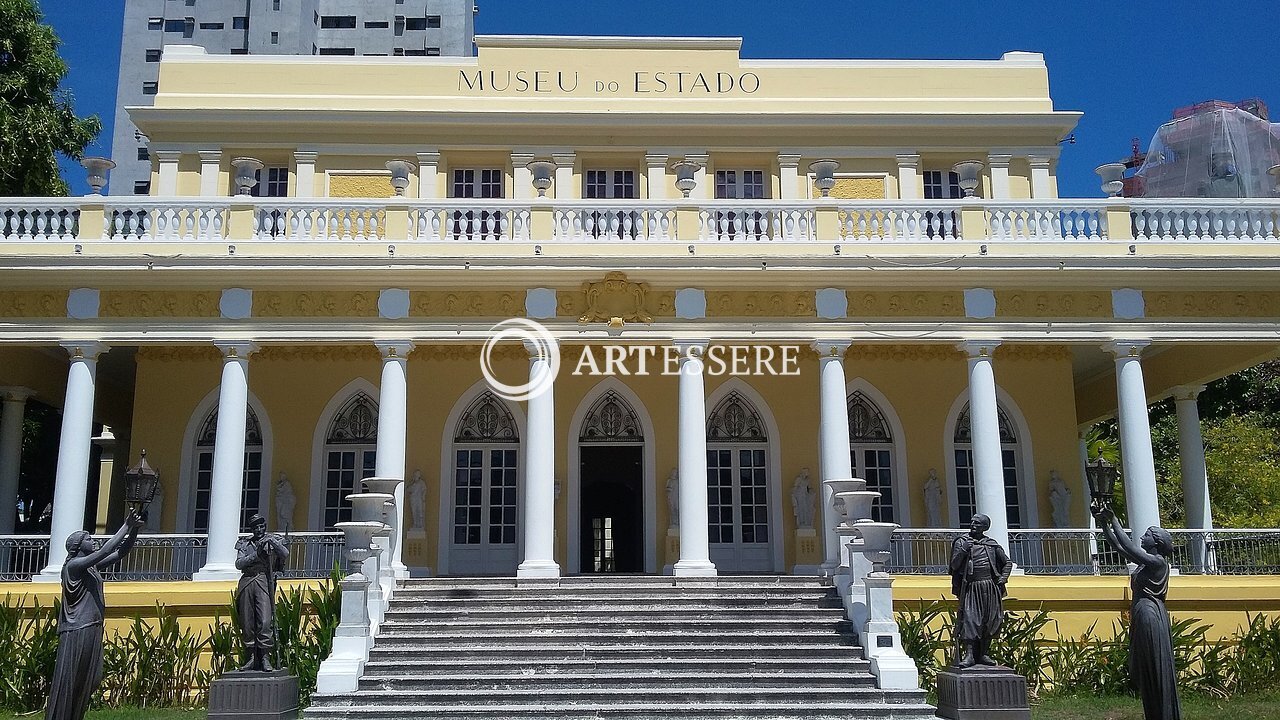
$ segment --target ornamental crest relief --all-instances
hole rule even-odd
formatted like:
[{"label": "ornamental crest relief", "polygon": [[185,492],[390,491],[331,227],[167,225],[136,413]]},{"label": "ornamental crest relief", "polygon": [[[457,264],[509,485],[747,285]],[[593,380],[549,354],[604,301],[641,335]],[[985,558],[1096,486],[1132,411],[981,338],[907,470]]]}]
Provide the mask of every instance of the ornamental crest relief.
[{"label": "ornamental crest relief", "polygon": [[645,283],[637,283],[628,279],[624,272],[615,271],[607,273],[602,281],[583,283],[582,289],[586,302],[586,311],[579,319],[580,323],[608,322],[618,318],[623,322],[650,323],[653,319],[646,309],[646,297],[650,287]]}]

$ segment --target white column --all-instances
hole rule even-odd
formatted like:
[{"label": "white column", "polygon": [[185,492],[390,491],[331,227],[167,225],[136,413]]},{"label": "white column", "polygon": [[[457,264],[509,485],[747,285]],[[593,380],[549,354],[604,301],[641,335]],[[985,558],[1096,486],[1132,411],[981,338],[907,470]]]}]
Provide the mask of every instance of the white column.
[{"label": "white column", "polygon": [[1157,490],[1146,392],[1140,360],[1141,351],[1151,343],[1145,340],[1132,341],[1119,341],[1106,345],[1105,349],[1115,354],[1118,404],[1118,418],[1122,458],[1121,462],[1130,530],[1135,539],[1144,534],[1149,527],[1159,525]]},{"label": "white column", "polygon": [[1009,546],[1005,486],[998,418],[997,394],[991,358],[993,351],[1000,343],[996,341],[966,341],[957,346],[968,355],[971,448],[973,456],[976,510],[991,519],[991,528],[987,534],[997,540],[1008,552]]},{"label": "white column", "polygon": [[1182,386],[1173,389],[1178,422],[1179,436],[1179,458],[1186,511],[1186,527],[1192,530],[1212,531],[1213,527],[1204,448],[1197,402],[1198,395],[1205,390],[1205,386]]},{"label": "white column", "polygon": [[655,200],[667,199],[668,195],[667,168],[668,160],[667,154],[647,153],[645,158],[648,186],[648,198]]},{"label": "white column", "polygon": [[439,197],[438,174],[440,155],[439,151],[423,151],[417,153],[418,167],[418,179],[419,183],[418,192],[418,197],[422,199],[435,199]]},{"label": "white column", "polygon": [[33,580],[38,581],[59,582],[62,568],[67,556],[65,541],[72,533],[84,529],[84,518],[88,488],[88,478],[94,407],[97,356],[107,350],[104,345],[93,341],[80,343],[62,343],[71,355],[65,399],[62,411],[62,422],[55,476],[55,485],[48,565]]},{"label": "white column", "polygon": [[841,565],[840,538],[835,531],[841,519],[834,509],[834,494],[832,488],[826,484],[826,480],[852,478],[853,474],[849,444],[849,431],[845,373],[843,358],[851,343],[822,341],[813,344],[820,357],[819,458],[820,462],[822,523],[824,543],[824,560],[820,567],[826,575],[832,573]]},{"label": "white column", "polygon": [[680,542],[680,560],[672,567],[675,576],[715,576],[717,571],[709,556],[706,426],[703,355],[707,346],[706,341],[677,341],[675,345],[679,351],[678,430],[678,455]]},{"label": "white column", "polygon": [[295,163],[295,185],[294,196],[300,198],[310,198],[315,196],[315,176],[318,153],[307,151],[296,151],[293,155]]},{"label": "white column", "polygon": [[248,404],[248,357],[258,349],[252,342],[217,342],[217,346],[223,354],[223,367],[220,385],[210,497],[208,543],[206,563],[192,578],[197,581],[237,580],[241,573],[235,566],[236,553],[235,546],[241,530],[241,515],[244,478],[245,438]]},{"label": "white column", "polygon": [[[523,510],[522,525],[524,544],[524,558],[517,570],[517,577],[559,577],[560,569],[554,558],[555,506],[554,448],[555,440],[554,407],[554,378],[544,391],[528,398],[527,437],[525,467],[525,483],[522,493]],[[526,344],[530,357],[530,386],[535,387],[542,383],[550,372],[550,358],[541,352],[536,345]]]},{"label": "white column", "polygon": [[200,162],[200,197],[214,197],[219,195],[219,185],[222,154],[221,150],[200,150],[199,154]]},{"label": "white column", "polygon": [[1031,194],[1033,199],[1047,199],[1055,197],[1052,189],[1050,172],[1051,158],[1047,155],[1031,155],[1027,158],[1030,165],[1031,173]]},{"label": "white column", "polygon": [[511,159],[513,174],[513,198],[519,200],[527,200],[537,196],[532,184],[532,171],[526,166],[535,159],[534,153],[511,153]]},{"label": "white column", "polygon": [[803,199],[806,195],[800,186],[798,166],[800,158],[800,154],[778,154],[780,191],[779,198],[783,200],[790,200]]},{"label": "white column", "polygon": [[388,562],[397,579],[409,578],[409,571],[403,560],[404,510],[404,481],[406,474],[407,407],[407,359],[414,346],[410,341],[375,343],[383,357],[378,412],[378,429],[375,466],[375,475],[384,478],[398,478],[402,480],[394,492],[395,511],[390,520],[390,557],[382,560]]},{"label": "white column", "polygon": [[26,400],[36,392],[24,387],[0,387],[0,402],[3,406],[0,416],[0,535],[11,534],[15,531],[17,490],[20,471],[24,416]]},{"label": "white column", "polygon": [[164,197],[172,197],[178,195],[178,164],[182,154],[181,151],[167,150],[158,150],[153,152],[158,161],[158,178],[157,195]]},{"label": "white column", "polygon": [[899,198],[905,200],[912,200],[919,199],[921,194],[920,185],[918,177],[918,169],[920,158],[919,154],[901,154],[896,156],[898,172]]},{"label": "white column", "polygon": [[554,196],[558,199],[575,199],[575,193],[573,173],[577,156],[573,153],[552,153],[552,159],[556,166],[554,184]]},{"label": "white column", "polygon": [[1010,198],[1011,194],[1009,167],[1011,160],[1011,155],[1005,154],[989,154],[988,159],[988,166],[990,174],[992,193],[992,199],[1001,200]]}]

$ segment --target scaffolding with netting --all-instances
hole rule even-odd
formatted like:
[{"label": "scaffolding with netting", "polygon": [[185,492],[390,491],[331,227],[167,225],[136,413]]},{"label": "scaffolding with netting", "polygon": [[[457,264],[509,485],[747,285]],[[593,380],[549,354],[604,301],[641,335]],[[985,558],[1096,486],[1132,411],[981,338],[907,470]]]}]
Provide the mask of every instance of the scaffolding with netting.
[{"label": "scaffolding with netting", "polygon": [[1212,198],[1272,198],[1280,194],[1280,123],[1269,123],[1265,107],[1260,102],[1252,105],[1227,103],[1215,101],[1191,107],[1175,113],[1174,118],[1160,127],[1152,140],[1140,166],[1126,185],[1126,194],[1151,198],[1197,197]]}]

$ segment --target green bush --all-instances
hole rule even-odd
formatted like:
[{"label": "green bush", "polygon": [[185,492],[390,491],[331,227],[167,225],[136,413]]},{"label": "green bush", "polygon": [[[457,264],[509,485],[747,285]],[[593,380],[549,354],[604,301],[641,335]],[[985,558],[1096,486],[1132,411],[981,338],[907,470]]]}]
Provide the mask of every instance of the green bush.
[{"label": "green bush", "polygon": [[40,709],[48,696],[56,659],[57,639],[57,621],[62,606],[57,599],[51,607],[43,607],[37,602],[28,609],[22,601],[12,604],[10,596],[6,596],[4,604],[0,606],[0,669],[0,706],[20,712],[32,712]]},{"label": "green bush", "polygon": [[127,634],[115,633],[104,645],[104,678],[96,698],[96,705],[108,707],[185,707],[200,703],[205,696],[211,674],[199,667],[200,656],[210,643],[203,635],[180,629],[177,616],[157,603],[155,626],[138,615],[134,617]]}]

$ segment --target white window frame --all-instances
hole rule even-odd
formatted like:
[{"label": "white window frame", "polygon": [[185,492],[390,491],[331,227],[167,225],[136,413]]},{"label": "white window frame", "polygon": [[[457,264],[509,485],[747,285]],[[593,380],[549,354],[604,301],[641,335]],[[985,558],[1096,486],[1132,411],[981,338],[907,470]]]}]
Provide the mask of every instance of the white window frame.
[{"label": "white window frame", "polygon": [[[1034,457],[1031,432],[1019,407],[1003,389],[997,386],[997,405],[1004,413],[1017,438],[1017,443],[1002,443],[1002,461],[1004,450],[1013,450],[1016,463],[1017,483],[1019,499],[1018,505],[1021,516],[1019,526],[1010,530],[1040,528],[1036,489],[1034,481]],[[959,497],[957,482],[956,450],[965,448],[965,444],[955,443],[955,433],[960,415],[969,402],[969,395],[966,389],[956,398],[948,414],[944,430],[946,485],[948,496],[947,516],[951,527],[960,526]]]},{"label": "white window frame", "polygon": [[[164,505],[174,502],[173,527],[179,533],[195,533],[195,513],[197,490],[197,470],[201,448],[197,444],[206,421],[218,406],[219,389],[215,387],[197,405],[190,416],[184,433],[181,454],[178,487],[174,489],[176,496],[171,502],[167,496],[160,510],[168,512]],[[261,449],[261,484],[257,512],[270,519],[267,509],[272,507],[274,484],[271,473],[272,457],[272,429],[263,405],[251,392],[248,396],[248,407],[257,418],[262,440]],[[166,526],[162,517],[162,528]]]}]

